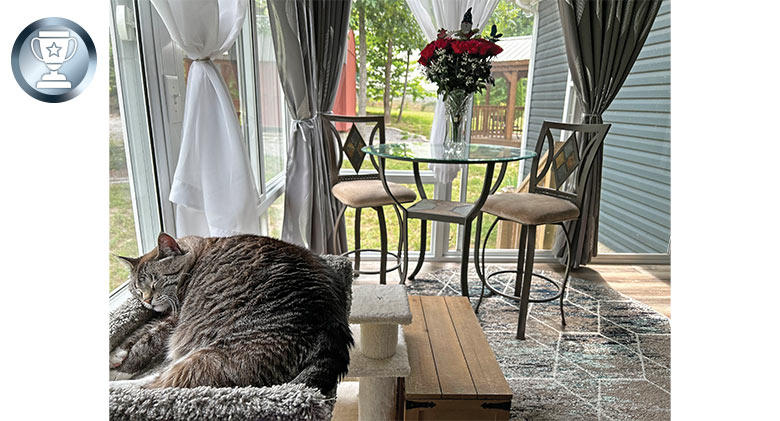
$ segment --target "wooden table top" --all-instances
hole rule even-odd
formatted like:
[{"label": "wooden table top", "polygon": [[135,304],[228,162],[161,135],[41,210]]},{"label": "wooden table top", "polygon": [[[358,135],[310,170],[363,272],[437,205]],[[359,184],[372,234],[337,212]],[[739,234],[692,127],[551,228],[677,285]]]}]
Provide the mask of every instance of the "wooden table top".
[{"label": "wooden table top", "polygon": [[404,331],[409,357],[411,372],[405,381],[406,399],[475,399],[504,400],[511,399],[512,392],[501,370],[471,307],[468,298],[449,296],[410,296],[409,300],[413,318],[412,323],[404,327]]}]

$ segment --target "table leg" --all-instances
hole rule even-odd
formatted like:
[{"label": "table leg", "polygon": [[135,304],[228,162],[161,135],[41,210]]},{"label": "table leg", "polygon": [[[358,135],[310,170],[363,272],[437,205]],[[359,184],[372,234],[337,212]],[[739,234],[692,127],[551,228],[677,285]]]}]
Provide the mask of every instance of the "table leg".
[{"label": "table leg", "polygon": [[408,268],[408,253],[409,249],[408,245],[409,241],[408,234],[408,223],[409,225],[408,214],[404,208],[403,215],[403,226],[399,232],[399,236],[403,236],[403,251],[402,272],[400,280],[400,284],[404,285],[406,281]]},{"label": "table leg", "polygon": [[[414,270],[412,272],[407,278],[413,280],[419,272],[424,261],[427,239],[427,220],[421,219],[421,229],[420,252],[417,263]],[[418,162],[413,162],[413,175],[420,199],[427,199],[427,195],[424,189],[424,186],[422,182]],[[407,244],[408,242],[408,219],[407,221]]]},{"label": "table leg", "polygon": [[[463,296],[469,297],[468,284],[468,268],[470,247],[471,227],[472,221],[479,213],[487,198],[490,193],[494,192],[498,184],[493,188],[492,180],[495,166],[491,161],[486,167],[485,179],[483,183],[483,187],[479,197],[465,219],[461,244],[462,249],[461,270],[461,292]],[[501,181],[505,172],[506,166],[507,165],[503,164],[497,183]],[[477,239],[480,237],[477,234]]]},{"label": "table leg", "polygon": [[420,248],[418,260],[415,268],[412,273],[407,277],[413,281],[415,277],[419,272],[424,262],[427,243],[427,227],[428,221],[424,219],[421,219],[421,227]]}]

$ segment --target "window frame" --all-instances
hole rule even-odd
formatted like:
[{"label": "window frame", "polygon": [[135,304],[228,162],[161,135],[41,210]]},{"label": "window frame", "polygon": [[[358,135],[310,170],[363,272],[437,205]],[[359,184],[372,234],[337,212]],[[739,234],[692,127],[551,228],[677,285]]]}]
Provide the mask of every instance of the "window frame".
[{"label": "window frame", "polygon": [[[137,20],[139,11],[135,0],[114,0],[109,3],[111,21],[109,35],[114,53],[111,59],[114,63],[116,87],[123,132],[127,166],[137,243],[139,254],[156,246],[157,237],[162,223],[158,176],[155,163],[155,152],[151,144],[151,118],[146,100],[146,75],[144,71],[143,53],[140,48]],[[120,53],[124,48],[117,43],[133,42],[130,40],[121,40],[118,33],[115,13],[121,5],[133,14],[133,22],[125,23],[131,25],[135,24],[135,33],[137,68],[128,68],[120,58]],[[126,281],[109,293],[109,303],[112,308],[122,303],[129,294]],[[133,88],[141,90],[128,96],[124,85],[127,80],[134,80]],[[142,103],[128,116],[129,102],[137,103],[138,97],[142,98]],[[138,72],[137,76],[132,72]]]}]

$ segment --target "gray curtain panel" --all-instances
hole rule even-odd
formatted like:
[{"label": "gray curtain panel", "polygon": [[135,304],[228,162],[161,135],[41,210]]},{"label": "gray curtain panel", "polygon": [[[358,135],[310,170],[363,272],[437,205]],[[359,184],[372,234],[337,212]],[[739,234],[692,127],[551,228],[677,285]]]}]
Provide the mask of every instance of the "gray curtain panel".
[{"label": "gray curtain panel", "polygon": [[346,237],[343,225],[334,233],[334,224],[337,213],[337,204],[330,191],[331,177],[335,170],[334,146],[325,140],[319,114],[331,110],[335,97],[346,48],[346,38],[351,0],[268,0],[268,11],[278,71],[289,111],[294,121],[291,135],[288,141],[288,154],[282,239],[308,248],[317,253],[339,254],[346,249]]},{"label": "gray curtain panel", "polygon": [[[337,93],[342,69],[347,51],[347,39],[352,1],[314,0],[314,12],[315,40],[317,64],[318,110],[322,113],[331,112]],[[323,139],[325,139],[324,155],[327,159],[329,173],[328,195],[331,195],[330,188],[338,176],[337,157],[338,149],[332,142],[328,142],[332,135],[324,126]],[[347,250],[345,221],[343,217],[335,231],[331,233],[331,246],[330,253],[339,254]],[[337,215],[342,205],[331,196],[331,215]]]},{"label": "gray curtain panel", "polygon": [[[602,123],[602,115],[614,99],[625,81],[645,42],[661,4],[661,0],[557,0],[559,8],[570,72],[583,109],[582,123]],[[572,247],[571,267],[575,268],[590,262],[591,258],[597,255],[600,200],[603,154],[603,148],[599,152],[586,184],[585,197],[579,220],[566,224]],[[552,250],[563,264],[566,260],[566,248],[560,229]]]}]

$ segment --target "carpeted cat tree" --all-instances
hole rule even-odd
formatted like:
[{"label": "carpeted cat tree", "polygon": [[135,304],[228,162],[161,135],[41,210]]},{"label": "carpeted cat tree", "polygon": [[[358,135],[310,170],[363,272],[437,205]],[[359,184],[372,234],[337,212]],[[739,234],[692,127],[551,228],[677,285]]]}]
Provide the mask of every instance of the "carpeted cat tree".
[{"label": "carpeted cat tree", "polygon": [[353,303],[349,319],[356,345],[350,352],[350,365],[347,377],[359,378],[358,405],[358,419],[362,421],[395,419],[396,390],[397,378],[409,376],[410,370],[408,353],[403,334],[399,326],[410,324],[412,317],[405,285],[355,285],[352,290],[353,294]]},{"label": "carpeted cat tree", "polygon": [[[118,387],[114,385],[109,387],[110,419],[115,420],[213,420],[217,419],[298,421],[303,420],[330,420],[335,400],[336,389],[325,396],[316,389],[302,384],[285,383],[268,387],[218,388],[214,387],[146,389],[135,387]],[[109,339],[111,351],[119,345],[137,329],[149,321],[154,316],[154,312],[145,308],[135,299],[130,299],[110,314]],[[333,256],[323,256],[327,263],[337,271],[347,297],[348,311],[352,301],[352,265],[348,258]],[[162,368],[157,365],[136,373],[134,377],[142,377]]]}]

